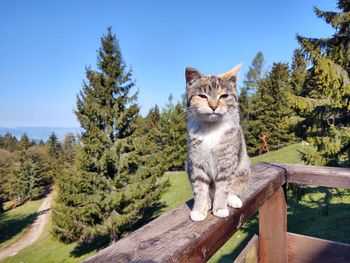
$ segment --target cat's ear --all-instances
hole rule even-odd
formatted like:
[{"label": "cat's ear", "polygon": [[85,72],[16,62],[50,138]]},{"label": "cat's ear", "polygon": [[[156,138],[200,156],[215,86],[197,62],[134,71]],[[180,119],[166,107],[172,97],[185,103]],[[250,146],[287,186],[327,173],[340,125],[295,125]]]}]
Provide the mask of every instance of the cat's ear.
[{"label": "cat's ear", "polygon": [[189,67],[186,67],[185,73],[186,79],[186,83],[189,83],[194,80],[201,78],[203,76],[197,69]]},{"label": "cat's ear", "polygon": [[222,78],[223,79],[229,80],[236,81],[238,73],[240,70],[243,64],[241,63],[239,64],[229,71],[226,72],[218,75],[218,77]]}]

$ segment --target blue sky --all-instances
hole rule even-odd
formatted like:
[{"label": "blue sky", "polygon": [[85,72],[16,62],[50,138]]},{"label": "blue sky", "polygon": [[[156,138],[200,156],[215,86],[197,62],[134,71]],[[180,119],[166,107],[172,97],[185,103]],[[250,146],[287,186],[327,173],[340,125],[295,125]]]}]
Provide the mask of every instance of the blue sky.
[{"label": "blue sky", "polygon": [[164,105],[171,92],[177,100],[184,91],[184,70],[186,66],[194,66],[204,73],[213,74],[228,70],[242,61],[244,66],[240,75],[240,84],[256,52],[263,51],[268,67],[274,62],[290,62],[293,50],[298,46],[295,37],[296,33],[312,37],[323,37],[332,35],[332,28],[313,14],[312,7],[316,6],[325,10],[335,10],[336,1],[295,0],[291,1],[184,1],[143,1],[104,1],[67,1],[1,0],[0,8],[0,127],[33,126],[69,127],[79,125],[73,113],[77,94],[85,77],[85,66],[96,66],[96,51],[99,47],[101,35],[105,33],[108,25],[112,26],[119,39],[123,55],[127,65],[132,67],[139,92],[138,100],[143,114],[154,104]]}]

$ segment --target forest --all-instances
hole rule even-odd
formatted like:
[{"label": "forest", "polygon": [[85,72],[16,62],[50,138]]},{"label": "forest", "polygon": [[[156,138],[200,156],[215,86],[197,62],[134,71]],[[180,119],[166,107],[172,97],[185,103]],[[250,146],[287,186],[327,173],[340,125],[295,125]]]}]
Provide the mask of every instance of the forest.
[{"label": "forest", "polygon": [[[135,77],[123,58],[117,35],[108,27],[106,33],[101,37],[95,69],[87,66],[85,79],[76,100],[75,114],[83,131],[79,134],[67,134],[62,141],[53,132],[47,141],[34,141],[25,134],[19,139],[8,133],[0,138],[0,213],[32,200],[41,198],[54,188],[58,192],[52,208],[52,237],[66,244],[74,242],[104,245],[115,241],[144,224],[152,217],[154,205],[170,184],[164,174],[168,171],[185,171],[187,154],[186,103],[185,95],[180,101],[174,101],[171,94],[164,106],[154,105],[145,116],[141,116]],[[313,38],[297,35],[298,47],[291,56],[292,63],[274,62],[268,67],[263,52],[259,51],[249,66],[249,70],[243,77],[243,84],[239,89],[241,124],[245,134],[249,154],[252,158],[266,152],[261,136],[265,136],[270,151],[278,150],[296,143],[304,143],[310,146],[298,151],[304,164],[350,167],[350,31],[349,1],[339,0],[338,5],[340,12],[329,12],[314,8],[315,14],[335,29],[335,33],[327,38]]]}]

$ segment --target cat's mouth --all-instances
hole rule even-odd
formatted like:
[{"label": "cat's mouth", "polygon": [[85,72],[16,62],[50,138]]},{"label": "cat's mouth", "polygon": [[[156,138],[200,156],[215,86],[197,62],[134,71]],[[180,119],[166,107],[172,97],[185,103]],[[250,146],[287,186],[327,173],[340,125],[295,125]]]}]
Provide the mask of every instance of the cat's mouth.
[{"label": "cat's mouth", "polygon": [[213,112],[209,113],[207,113],[206,112],[205,117],[204,119],[210,122],[212,122],[217,121],[222,119],[223,115],[219,113]]}]

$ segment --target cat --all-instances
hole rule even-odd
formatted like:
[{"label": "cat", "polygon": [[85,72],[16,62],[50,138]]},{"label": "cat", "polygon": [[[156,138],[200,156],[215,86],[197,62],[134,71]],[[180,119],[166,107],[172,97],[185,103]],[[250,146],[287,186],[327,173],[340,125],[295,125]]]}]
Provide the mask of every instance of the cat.
[{"label": "cat", "polygon": [[242,200],[236,195],[242,190],[249,178],[250,174],[250,160],[247,154],[245,141],[240,123],[236,85],[237,81],[237,75],[241,67],[241,63],[231,70],[222,74],[205,76],[195,69],[187,66],[186,71],[187,122],[188,130],[188,156],[187,169],[194,194],[194,205],[190,214],[190,218],[194,221],[201,221],[206,218],[210,210],[216,216],[221,218],[229,216],[228,206],[235,208],[242,208]]}]

